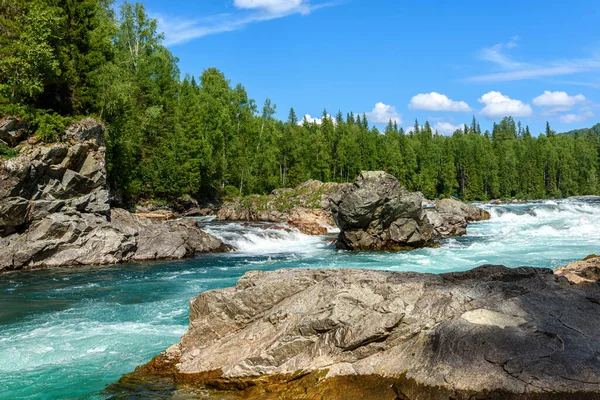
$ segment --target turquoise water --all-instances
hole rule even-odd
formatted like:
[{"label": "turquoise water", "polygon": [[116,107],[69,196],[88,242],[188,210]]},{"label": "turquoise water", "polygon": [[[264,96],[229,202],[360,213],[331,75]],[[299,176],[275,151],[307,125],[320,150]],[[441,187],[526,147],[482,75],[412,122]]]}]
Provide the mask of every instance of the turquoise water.
[{"label": "turquoise water", "polygon": [[492,220],[470,225],[467,236],[445,241],[440,248],[398,253],[353,253],[336,251],[330,244],[331,237],[315,237],[235,223],[203,223],[207,230],[221,237],[239,250],[234,253],[202,256],[186,261],[17,272],[0,275],[0,398],[12,399],[29,398],[43,399],[102,398],[101,391],[109,384],[176,342],[187,329],[189,299],[202,291],[233,285],[244,272],[254,269],[269,270],[294,267],[350,267],[438,273],[468,269],[485,263],[502,264],[512,267],[524,265],[554,267],[600,252],[600,203],[576,201],[548,202],[534,204],[503,206],[486,206],[492,214]]}]

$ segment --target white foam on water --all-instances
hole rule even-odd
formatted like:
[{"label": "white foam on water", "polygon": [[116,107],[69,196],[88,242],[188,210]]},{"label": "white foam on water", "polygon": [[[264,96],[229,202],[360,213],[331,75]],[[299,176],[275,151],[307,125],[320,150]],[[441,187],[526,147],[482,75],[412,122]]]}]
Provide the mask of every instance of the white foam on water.
[{"label": "white foam on water", "polygon": [[290,227],[284,224],[278,224],[279,228],[275,228],[272,224],[246,224],[234,222],[227,223],[218,223],[202,225],[202,229],[220,239],[225,243],[232,246],[235,251],[241,255],[272,255],[289,253],[302,254],[313,254],[317,252],[322,248],[327,246],[327,242],[323,237],[306,235],[301,233],[296,229]]}]

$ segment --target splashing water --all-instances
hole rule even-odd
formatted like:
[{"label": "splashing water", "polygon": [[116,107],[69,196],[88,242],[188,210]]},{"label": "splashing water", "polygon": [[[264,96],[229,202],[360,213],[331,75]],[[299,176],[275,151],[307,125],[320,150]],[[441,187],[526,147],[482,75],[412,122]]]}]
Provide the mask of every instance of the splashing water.
[{"label": "splashing water", "polygon": [[491,212],[492,220],[470,224],[467,236],[445,240],[441,247],[396,253],[357,253],[338,251],[330,244],[332,237],[310,237],[297,232],[275,229],[272,225],[214,222],[207,218],[199,221],[203,228],[233,246],[237,251],[228,254],[204,255],[190,260],[104,267],[91,267],[8,273],[0,277],[0,398],[101,398],[103,388],[177,341],[187,328],[189,299],[202,291],[233,285],[242,274],[251,269],[268,270],[299,267],[310,268],[364,268],[438,273],[468,269],[483,264],[501,264],[511,267],[526,265],[541,267],[556,267],[600,251],[600,202],[565,200],[513,205],[483,206]]}]

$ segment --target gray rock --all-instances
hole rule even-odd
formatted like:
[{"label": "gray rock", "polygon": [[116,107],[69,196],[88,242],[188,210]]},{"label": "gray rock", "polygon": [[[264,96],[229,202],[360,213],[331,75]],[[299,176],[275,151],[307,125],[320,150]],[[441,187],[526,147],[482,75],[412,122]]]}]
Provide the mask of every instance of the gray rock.
[{"label": "gray rock", "polygon": [[47,145],[30,145],[23,148],[18,157],[0,162],[0,253],[0,270],[74,265],[109,264],[132,261],[183,258],[202,252],[228,250],[220,240],[200,230],[193,221],[158,221],[130,215],[127,211],[108,207],[110,198],[105,165],[104,127],[100,122],[87,118],[69,127],[63,138],[66,142]]},{"label": "gray rock", "polygon": [[[3,250],[0,256],[0,270],[81,265],[95,265],[154,260],[187,258],[199,253],[229,251],[220,240],[198,228],[194,220],[162,221],[136,216],[123,209],[111,209],[111,221],[105,217],[88,213],[72,212],[47,214],[44,218],[34,221],[24,233],[10,235],[0,240]],[[48,208],[59,206],[55,203],[47,203]]]},{"label": "gray rock", "polygon": [[26,131],[27,125],[20,120],[12,116],[8,116],[0,119],[0,140],[10,146],[13,147],[22,141],[26,138]]},{"label": "gray rock", "polygon": [[171,221],[158,221],[154,219],[137,216],[121,209],[112,209],[111,214],[112,226],[118,230],[132,236],[136,237],[136,248],[134,254],[127,261],[141,261],[167,259],[178,259],[190,257],[197,253],[218,252],[229,250],[220,240],[198,228],[195,220],[187,219]]},{"label": "gray rock", "polygon": [[511,269],[500,266],[483,266],[470,271],[440,275],[345,269],[289,269],[272,272],[248,271],[233,288],[206,291],[190,301],[190,327],[180,342],[121,380],[112,390],[131,395],[132,388],[160,390],[162,385],[172,392],[181,388],[204,388],[204,398],[287,399],[364,399],[371,398],[425,400],[450,399],[600,399],[600,342],[597,337],[600,320],[600,284],[573,285],[548,270],[525,267]]},{"label": "gray rock", "polygon": [[339,192],[332,200],[333,217],[340,231],[336,244],[338,248],[354,250],[396,250],[434,245],[433,228],[422,209],[423,197],[421,193],[411,193],[401,186],[396,178],[382,171],[369,171],[361,173],[353,185]]},{"label": "gray rock", "polygon": [[426,209],[426,215],[438,236],[458,236],[466,234],[468,223],[490,219],[490,213],[476,206],[452,199],[442,199],[435,201],[435,209]]},{"label": "gray rock", "polygon": [[103,124],[96,120],[91,118],[84,118],[68,127],[65,134],[62,138],[62,141],[74,144],[82,142],[89,142],[93,143],[97,146],[105,146],[105,136],[104,134],[105,128]]}]

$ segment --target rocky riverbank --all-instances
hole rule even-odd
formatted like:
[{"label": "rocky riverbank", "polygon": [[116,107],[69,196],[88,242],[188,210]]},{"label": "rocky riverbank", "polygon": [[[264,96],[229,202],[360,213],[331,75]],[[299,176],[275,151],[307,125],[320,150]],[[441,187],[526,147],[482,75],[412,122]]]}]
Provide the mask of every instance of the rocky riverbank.
[{"label": "rocky riverbank", "polygon": [[335,223],[331,214],[332,198],[344,188],[352,184],[334,183],[325,183],[314,180],[310,180],[292,189],[279,189],[274,191],[269,195],[252,195],[226,202],[217,213],[217,220],[238,221],[257,221],[279,223],[286,223],[306,234],[315,235],[326,234],[330,228],[335,227]]},{"label": "rocky riverbank", "polygon": [[204,292],[190,302],[190,328],[178,343],[122,379],[108,392],[133,394],[147,390],[189,393],[203,392],[204,398],[289,399],[449,399],[596,399],[600,397],[600,341],[595,339],[600,322],[600,285],[596,283],[575,285],[545,269],[523,267],[511,269],[500,266],[484,266],[465,272],[438,275],[364,270],[333,269],[317,270],[291,269],[272,272],[247,272],[234,287]]},{"label": "rocky riverbank", "polygon": [[190,220],[170,221],[166,222],[133,215],[123,209],[111,209],[105,162],[105,127],[99,122],[88,118],[71,125],[58,142],[46,144],[38,142],[34,137],[26,138],[26,127],[17,120],[9,117],[0,122],[0,136],[17,149],[18,157],[0,160],[0,271],[27,268],[101,264],[190,257],[199,252],[225,251],[226,247],[220,240],[202,231]]}]

